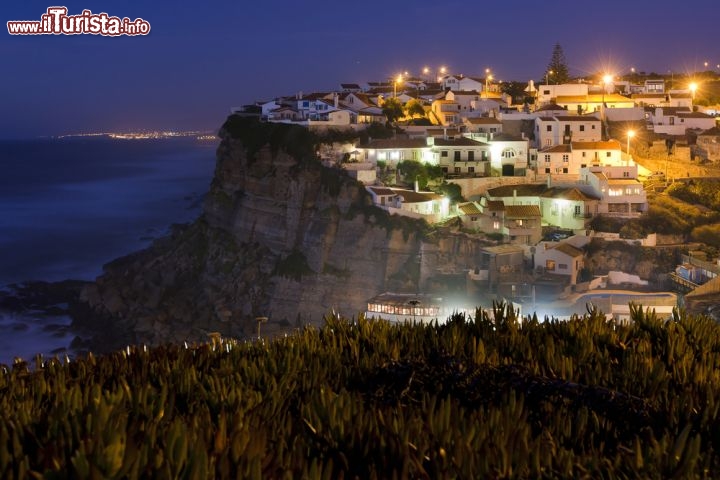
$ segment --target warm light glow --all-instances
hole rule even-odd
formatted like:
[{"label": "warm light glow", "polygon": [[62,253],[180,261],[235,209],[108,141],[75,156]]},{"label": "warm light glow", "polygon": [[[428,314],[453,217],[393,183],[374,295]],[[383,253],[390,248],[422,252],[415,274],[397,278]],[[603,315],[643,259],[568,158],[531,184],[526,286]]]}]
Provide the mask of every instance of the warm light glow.
[{"label": "warm light glow", "polygon": [[490,70],[489,68],[486,68],[485,71],[486,74],[489,74]]},{"label": "warm light glow", "polygon": [[635,134],[635,131],[633,130],[628,130],[627,134],[628,138],[633,138]]},{"label": "warm light glow", "polygon": [[443,74],[447,73],[446,72],[446,67],[444,66],[443,65],[440,69],[440,73]]},{"label": "warm light glow", "polygon": [[423,72],[425,75],[429,74],[430,69],[428,67],[424,67]]},{"label": "warm light glow", "polygon": [[402,81],[402,74],[399,74],[396,79],[396,83],[401,83]]},{"label": "warm light glow", "polygon": [[697,89],[697,84],[694,82],[693,82],[689,84],[689,88],[692,93],[694,94]]},{"label": "warm light glow", "polygon": [[611,83],[613,79],[612,75],[607,74],[603,76],[603,83],[606,84]]}]

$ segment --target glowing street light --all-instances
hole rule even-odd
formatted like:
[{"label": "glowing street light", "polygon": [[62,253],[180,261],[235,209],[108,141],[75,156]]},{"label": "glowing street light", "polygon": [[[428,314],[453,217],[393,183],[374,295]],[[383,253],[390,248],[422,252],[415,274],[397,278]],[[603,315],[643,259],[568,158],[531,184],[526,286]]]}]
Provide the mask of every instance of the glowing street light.
[{"label": "glowing street light", "polygon": [[394,91],[394,95],[393,95],[396,99],[397,95],[397,85],[402,82],[402,74],[399,74],[393,83]]},{"label": "glowing street light", "polygon": [[612,81],[613,77],[609,74],[605,74],[602,78],[603,87],[602,90],[602,103],[601,108],[602,118],[604,122],[605,120],[606,113],[605,111],[606,107],[605,102],[605,96],[607,89],[607,85]]},{"label": "glowing street light", "polygon": [[488,98],[489,86],[489,82],[491,82],[493,78],[493,76],[488,74],[487,76],[486,74],[485,84],[486,98]]},{"label": "glowing street light", "polygon": [[554,71],[550,70],[549,69],[546,73],[546,85],[549,85],[549,76],[554,74]]},{"label": "glowing street light", "polygon": [[698,83],[692,82],[689,85],[689,87],[692,97],[693,102],[695,98],[695,93],[698,87],[697,84]]},{"label": "glowing street light", "polygon": [[635,134],[635,131],[631,129],[627,131],[627,149],[626,151],[629,157],[630,154],[630,144],[631,138],[633,138]]}]

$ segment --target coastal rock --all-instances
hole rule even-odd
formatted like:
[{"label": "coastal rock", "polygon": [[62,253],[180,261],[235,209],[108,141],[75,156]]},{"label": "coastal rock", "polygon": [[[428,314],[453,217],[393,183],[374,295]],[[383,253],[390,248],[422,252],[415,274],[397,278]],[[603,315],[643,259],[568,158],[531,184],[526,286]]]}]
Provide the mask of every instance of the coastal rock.
[{"label": "coastal rock", "polygon": [[149,248],[106,264],[103,275],[83,290],[81,298],[90,312],[82,326],[93,330],[97,349],[119,348],[125,343],[155,344],[171,341],[206,341],[211,332],[245,339],[257,333],[256,317],[269,317],[262,333],[287,331],[309,322],[318,324],[328,312],[335,311],[351,317],[365,310],[367,300],[383,291],[409,289],[413,291],[438,267],[459,270],[471,268],[478,262],[479,248],[475,240],[462,235],[428,239],[424,222],[391,216],[372,205],[364,187],[337,170],[321,166],[314,157],[315,146],[306,128],[260,123],[231,116],[222,130],[214,178],[200,218],[192,224],[174,227],[170,236],[156,241]]}]

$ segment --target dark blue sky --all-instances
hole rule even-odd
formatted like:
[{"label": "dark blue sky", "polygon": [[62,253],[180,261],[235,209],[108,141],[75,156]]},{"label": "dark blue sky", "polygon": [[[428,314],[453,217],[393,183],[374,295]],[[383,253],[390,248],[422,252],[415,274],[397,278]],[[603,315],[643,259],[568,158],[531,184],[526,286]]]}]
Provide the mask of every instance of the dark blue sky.
[{"label": "dark blue sky", "polygon": [[[186,1],[97,1],[44,3],[34,0],[3,0],[0,9],[2,28],[0,35],[0,139],[92,131],[139,129],[217,129],[232,106],[285,94],[337,88],[339,82],[360,82],[387,77],[404,70],[417,72],[426,65],[434,69],[446,64],[451,71],[472,75],[490,67],[497,79],[526,81],[541,78],[556,41],[562,45],[572,74],[583,75],[600,70],[674,72],[702,71],[705,60],[714,68],[720,61],[720,44],[716,39],[720,5],[717,0],[695,0],[671,9],[656,1],[634,0],[579,1],[575,0],[482,2],[478,1],[380,1],[344,2],[340,0]],[[132,19],[141,17],[151,23],[149,36],[109,38],[90,35],[64,36],[11,36],[4,23],[14,20],[39,20],[48,6],[65,5],[72,15],[86,9]]]}]

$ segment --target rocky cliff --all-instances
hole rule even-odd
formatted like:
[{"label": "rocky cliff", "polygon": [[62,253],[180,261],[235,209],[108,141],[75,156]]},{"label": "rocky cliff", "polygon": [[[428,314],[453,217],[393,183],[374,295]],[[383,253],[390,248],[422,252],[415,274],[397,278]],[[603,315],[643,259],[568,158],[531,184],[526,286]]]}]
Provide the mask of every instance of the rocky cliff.
[{"label": "rocky cliff", "polygon": [[465,236],[443,236],[429,230],[424,222],[392,216],[372,205],[365,188],[336,170],[322,166],[314,156],[320,140],[302,127],[265,124],[232,115],[222,128],[215,175],[200,219],[190,225],[176,227],[170,237],[159,240],[148,249],[106,264],[104,274],[81,293],[88,312],[76,321],[77,326],[88,328],[94,337],[93,348],[115,348],[128,343],[152,343],[205,340],[209,331],[237,337],[252,335],[256,328],[255,317],[269,317],[262,332],[275,333],[307,323],[319,323],[331,309],[352,317],[365,310],[367,300],[382,291],[415,291],[433,269],[458,270],[475,266],[480,245]]}]

